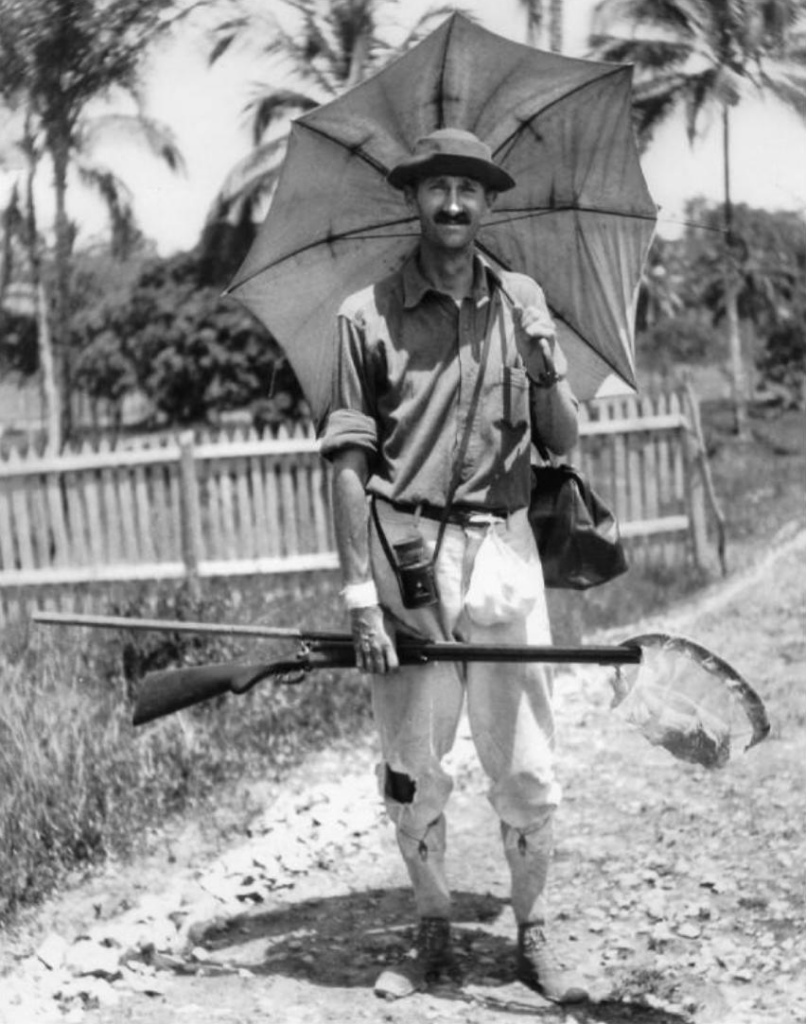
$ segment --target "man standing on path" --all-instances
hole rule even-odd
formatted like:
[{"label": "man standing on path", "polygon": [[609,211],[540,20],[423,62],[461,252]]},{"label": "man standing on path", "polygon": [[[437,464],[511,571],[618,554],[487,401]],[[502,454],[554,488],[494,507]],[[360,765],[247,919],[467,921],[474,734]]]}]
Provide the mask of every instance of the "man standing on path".
[{"label": "man standing on path", "polygon": [[451,899],[444,867],[446,828],[444,812],[453,784],[441,761],[452,747],[465,698],[476,751],[490,782],[488,796],[501,821],[504,850],[511,872],[513,910],[518,927],[518,976],[556,1003],[586,999],[584,987],[557,963],[547,939],[544,893],[552,848],[552,820],[561,794],[553,772],[554,725],[547,674],[540,664],[440,663],[400,667],[393,638],[397,630],[440,641],[547,644],[550,636],[539,560],[527,517],[532,439],[557,454],[569,450],[577,439],[577,403],[564,377],[564,364],[541,288],[526,275],[495,271],[476,249],[475,239],[498,194],[515,183],[492,159],[489,148],[471,133],[449,128],[428,135],[389,173],[390,186],[401,189],[420,226],[419,246],[399,271],[345,300],[338,316],[339,347],[331,407],[321,450],[332,463],[335,529],[358,665],[372,676],[372,700],[383,755],[379,781],[413,887],[419,922],[415,955],[384,971],[375,986],[378,995],[395,999],[423,989],[443,972],[454,974],[450,929]]}]

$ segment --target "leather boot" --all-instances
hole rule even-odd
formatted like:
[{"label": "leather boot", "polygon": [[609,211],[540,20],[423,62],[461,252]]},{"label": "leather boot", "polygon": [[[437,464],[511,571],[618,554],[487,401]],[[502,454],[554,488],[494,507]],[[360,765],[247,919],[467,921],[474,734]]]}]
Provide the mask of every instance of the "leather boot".
[{"label": "leather boot", "polygon": [[573,971],[565,969],[557,959],[547,940],[542,924],[538,923],[519,924],[518,935],[518,952],[517,973],[520,980],[550,1001],[561,1004],[582,1002],[588,999],[588,993],[581,979]]},{"label": "leather boot", "polygon": [[457,969],[451,947],[450,925],[446,918],[423,918],[420,922],[414,946],[401,963],[385,969],[374,984],[375,995],[388,1000],[396,1000],[427,989],[430,984],[439,980],[444,972],[456,981]]}]

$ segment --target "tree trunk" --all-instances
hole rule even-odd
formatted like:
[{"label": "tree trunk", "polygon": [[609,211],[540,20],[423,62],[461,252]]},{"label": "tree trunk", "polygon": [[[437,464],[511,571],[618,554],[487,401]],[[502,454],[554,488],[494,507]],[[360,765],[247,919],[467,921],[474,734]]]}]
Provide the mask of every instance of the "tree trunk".
[{"label": "tree trunk", "polygon": [[526,41],[528,45],[539,48],[544,47],[545,35],[545,16],[544,5],[547,0],[521,0],[526,9],[527,19]]},{"label": "tree trunk", "polygon": [[549,42],[551,51],[558,53],[562,53],[564,42],[564,37],[563,33],[564,23],[564,5],[563,0],[550,0],[550,11]]},{"label": "tree trunk", "polygon": [[345,89],[348,90],[358,84],[364,79],[368,50],[368,41],[364,33],[360,33],[356,39],[351,56],[348,78],[345,84]]},{"label": "tree trunk", "polygon": [[47,290],[40,276],[36,283],[36,312],[42,384],[46,414],[47,452],[51,454],[60,454],[62,443],[60,405],[60,397],[56,382],[56,371],[50,327]]},{"label": "tree trunk", "polygon": [[14,258],[12,240],[14,232],[13,223],[18,214],[18,192],[15,184],[10,198],[2,213],[0,228],[2,235],[0,239],[0,246],[3,250],[0,254],[0,310],[2,308],[6,293],[12,277]]},{"label": "tree trunk", "polygon": [[28,135],[23,146],[28,163],[26,176],[24,230],[27,254],[31,269],[35,299],[35,312],[42,390],[44,398],[47,448],[50,453],[58,453],[62,446],[62,428],[60,394],[58,389],[50,321],[50,315],[47,290],[43,280],[34,195],[34,187],[37,165],[34,143]]},{"label": "tree trunk", "polygon": [[730,183],[730,122],[728,105],[723,105],[722,115],[723,127],[723,152],[725,237],[724,281],[726,320],[730,362],[735,429],[736,434],[741,441],[749,438],[747,388],[738,309],[738,269],[736,265],[733,229],[733,216]]},{"label": "tree trunk", "polygon": [[68,439],[72,431],[71,386],[71,372],[69,342],[69,286],[71,241],[69,222],[66,209],[67,174],[69,155],[69,146],[66,133],[57,130],[49,135],[49,150],[54,164],[54,188],[56,204],[55,219],[55,250],[54,335],[57,381],[62,399],[62,427],[64,439]]}]

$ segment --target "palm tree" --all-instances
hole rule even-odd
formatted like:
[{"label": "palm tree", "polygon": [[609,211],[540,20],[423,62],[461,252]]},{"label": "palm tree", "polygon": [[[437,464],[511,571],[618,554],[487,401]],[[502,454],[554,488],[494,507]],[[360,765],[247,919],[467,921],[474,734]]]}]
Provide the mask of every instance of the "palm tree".
[{"label": "palm tree", "polygon": [[693,143],[705,115],[715,108],[721,119],[724,192],[724,289],[737,435],[748,436],[747,399],[739,325],[730,170],[731,111],[744,97],[768,94],[797,111],[802,118],[806,112],[806,6],[803,0],[601,0],[595,11],[590,43],[593,57],[635,64],[634,107],[638,136],[646,145],[655,127],[680,108],[684,111],[689,141]]},{"label": "palm tree", "polygon": [[260,86],[244,111],[250,117],[253,150],[230,170],[213,203],[206,222],[207,249],[223,225],[242,229],[247,238],[271,196],[285,152],[288,120],[332,100],[417,42],[434,21],[458,10],[454,5],[427,11],[411,29],[401,29],[392,16],[399,0],[281,0],[280,12],[288,16],[288,21],[274,14],[255,15],[242,0],[231,0],[232,13],[214,31],[214,44],[209,60],[214,64],[234,47],[244,46],[273,62],[285,85],[268,84]]},{"label": "palm tree", "polygon": [[543,38],[544,30],[545,0],[520,0],[521,7],[525,10],[527,24],[526,31],[526,39],[529,46],[540,47]]},{"label": "palm tree", "polygon": [[[67,349],[69,313],[70,261],[73,233],[67,210],[68,173],[85,141],[86,116],[92,103],[110,98],[116,91],[138,100],[138,73],[148,47],[196,6],[188,0],[21,0],[0,0],[0,104],[22,111],[26,125],[23,145],[35,147],[29,152],[29,173],[34,173],[42,157],[47,156],[52,166],[55,201],[54,236],[54,276],[52,330],[61,394],[70,393],[70,367]],[[65,404],[61,414],[65,429],[70,432],[69,405]],[[60,447],[59,431],[50,437],[50,446]]]},{"label": "palm tree", "polygon": [[562,52],[563,46],[563,31],[564,9],[563,0],[520,0],[521,5],[525,10],[527,21],[527,43],[532,46],[547,48],[554,52]]},{"label": "palm tree", "polygon": [[[17,172],[18,181],[12,188],[3,216],[3,244],[6,255],[0,268],[0,307],[4,292],[15,272],[14,261],[11,257],[15,240],[24,254],[22,276],[28,278],[33,295],[49,445],[57,452],[61,446],[61,408],[49,311],[51,304],[51,288],[45,272],[45,243],[39,230],[35,192],[35,184],[45,150],[41,129],[37,132],[38,120],[29,113],[18,125],[19,137],[6,140],[5,163]],[[78,180],[97,194],[105,204],[109,216],[112,256],[125,260],[139,235],[134,219],[130,191],[121,179],[94,159],[95,145],[119,133],[136,140],[176,171],[183,163],[171,130],[139,113],[83,117],[76,126],[74,150],[72,160]],[[74,233],[73,225],[68,221],[71,237]],[[16,149],[17,159],[8,158]]]},{"label": "palm tree", "polygon": [[563,34],[564,16],[564,4],[563,0],[550,0],[550,20],[549,47],[551,51],[559,53],[563,51],[564,33]]}]

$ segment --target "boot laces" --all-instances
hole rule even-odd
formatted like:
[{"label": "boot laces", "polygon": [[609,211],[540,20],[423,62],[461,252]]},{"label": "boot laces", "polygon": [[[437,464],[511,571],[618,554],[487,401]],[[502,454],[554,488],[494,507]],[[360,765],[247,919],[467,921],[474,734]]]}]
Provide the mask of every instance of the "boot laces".
[{"label": "boot laces", "polygon": [[544,974],[548,973],[561,972],[562,968],[552,946],[548,941],[544,932],[540,925],[525,926],[522,930],[522,955],[531,961],[535,968]]},{"label": "boot laces", "polygon": [[521,927],[519,935],[519,976],[530,987],[535,988],[552,1001],[560,1003],[581,1001],[587,998],[587,992],[583,981],[577,977],[574,971],[570,971],[563,967],[556,955],[543,930],[539,925],[526,925]]}]

